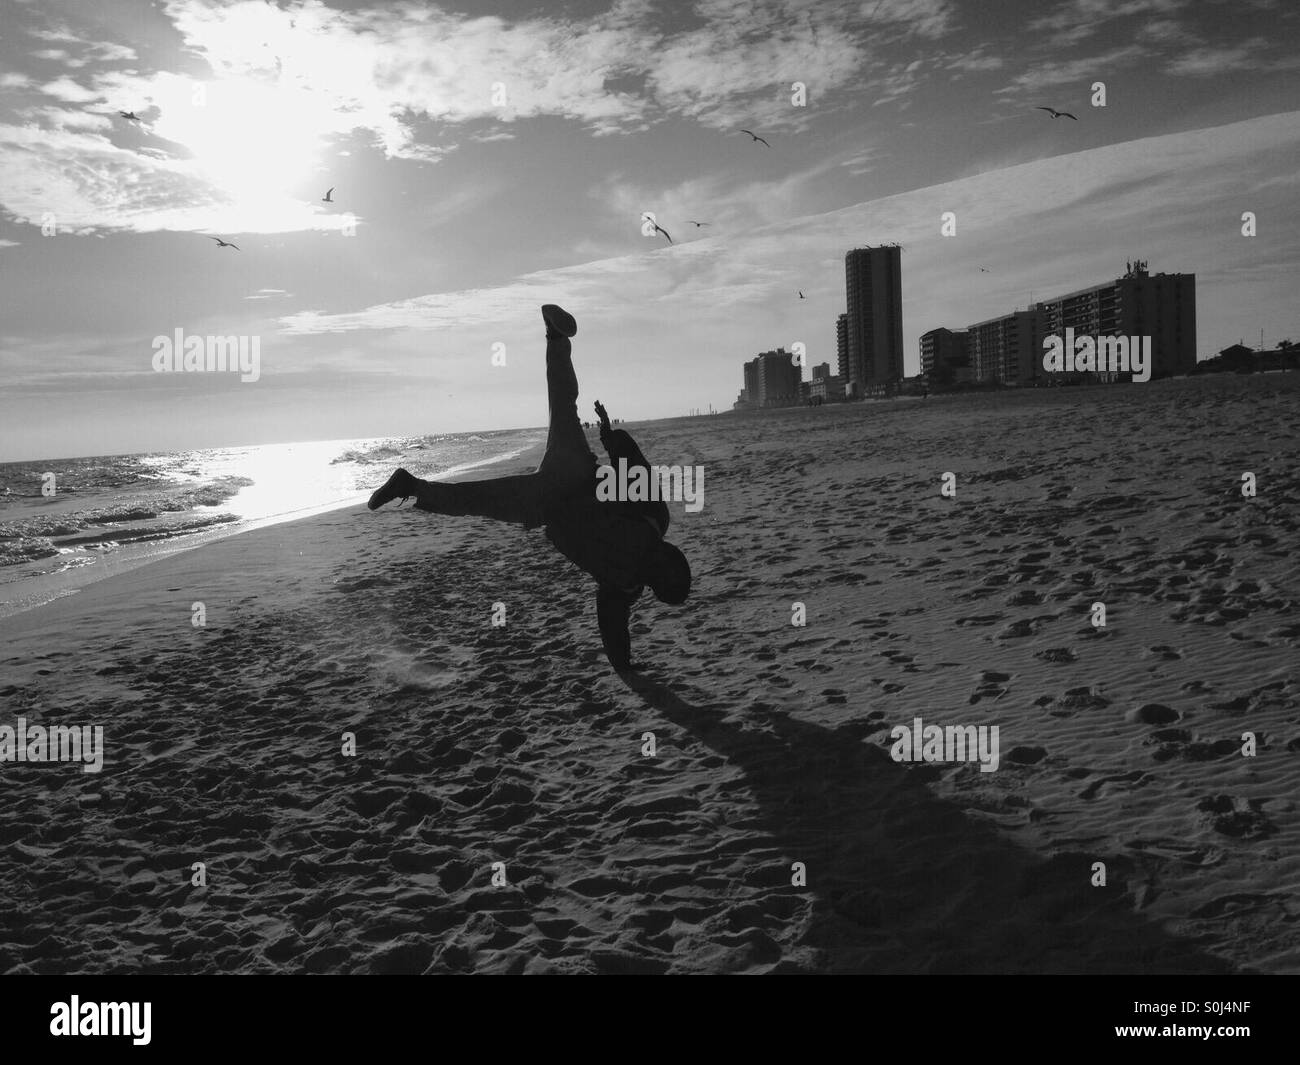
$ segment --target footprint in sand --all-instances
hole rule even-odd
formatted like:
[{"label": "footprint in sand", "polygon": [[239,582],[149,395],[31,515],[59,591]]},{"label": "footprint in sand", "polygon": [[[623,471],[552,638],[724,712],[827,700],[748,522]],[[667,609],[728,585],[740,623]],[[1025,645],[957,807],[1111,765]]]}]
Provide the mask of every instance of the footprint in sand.
[{"label": "footprint in sand", "polygon": [[1102,788],[1109,783],[1118,786],[1124,791],[1134,790],[1152,782],[1155,778],[1143,771],[1136,770],[1129,773],[1100,778],[1087,786],[1079,794],[1079,799],[1090,800],[1095,798]]},{"label": "footprint in sand", "polygon": [[1181,716],[1178,711],[1162,704],[1154,703],[1146,703],[1127,712],[1124,718],[1131,723],[1136,723],[1160,725],[1170,724],[1179,720]]},{"label": "footprint in sand", "polygon": [[1146,649],[1146,654],[1150,656],[1155,656],[1167,661],[1179,660],[1183,657],[1180,652],[1173,648],[1165,645],[1155,645]]},{"label": "footprint in sand", "polygon": [[1071,650],[1067,648],[1049,648],[1034,654],[1034,657],[1043,661],[1054,664],[1067,664],[1077,660],[1077,655]]},{"label": "footprint in sand", "polygon": [[974,705],[985,699],[997,700],[1009,690],[1001,685],[1010,678],[1010,674],[988,670],[981,672],[979,685],[968,700],[968,705]]},{"label": "footprint in sand", "polygon": [[961,617],[955,620],[954,624],[960,627],[967,625],[984,626],[991,625],[1006,618],[1004,614],[991,614],[989,615],[977,615]]},{"label": "footprint in sand", "polygon": [[1152,753],[1154,760],[1163,762],[1178,758],[1188,761],[1204,762],[1239,754],[1240,744],[1234,739],[1223,739],[1207,742],[1195,737],[1190,730],[1179,728],[1154,730],[1143,745],[1157,747]]},{"label": "footprint in sand", "polygon": [[1058,698],[1041,697],[1036,701],[1036,705],[1052,707],[1047,711],[1051,716],[1063,718],[1073,716],[1080,711],[1104,708],[1110,703],[1095,687],[1081,686],[1069,689]]},{"label": "footprint in sand", "polygon": [[1263,812],[1262,807],[1267,800],[1221,795],[1206,796],[1197,802],[1196,809],[1204,822],[1215,831],[1236,838],[1261,838],[1276,833],[1277,827]]}]

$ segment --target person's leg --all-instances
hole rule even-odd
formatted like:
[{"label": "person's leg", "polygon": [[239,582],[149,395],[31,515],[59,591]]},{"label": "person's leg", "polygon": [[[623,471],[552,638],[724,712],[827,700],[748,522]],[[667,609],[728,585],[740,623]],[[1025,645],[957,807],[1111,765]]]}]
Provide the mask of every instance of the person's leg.
[{"label": "person's leg", "polygon": [[534,528],[542,525],[542,481],[538,473],[484,480],[463,482],[433,482],[419,481],[414,506],[423,511],[450,515],[467,515],[484,517]]},{"label": "person's leg", "polygon": [[550,418],[546,449],[537,473],[473,482],[430,482],[416,478],[403,469],[396,471],[385,485],[372,494],[368,506],[372,511],[395,498],[416,497],[416,508],[430,512],[453,515],[473,515],[522,524],[531,529],[546,522],[546,507],[560,507],[566,497],[594,492],[596,460],[590,449],[577,414],[578,385],[572,363],[570,337],[576,334],[576,320],[556,305],[543,305],[542,312],[547,329],[547,381]]},{"label": "person's leg", "polygon": [[576,324],[571,316],[552,304],[542,307],[547,326],[547,344],[546,357],[549,415],[549,427],[546,450],[539,469],[549,496],[557,498],[586,491],[592,485],[597,459],[591,451],[577,412],[578,385],[572,362],[570,336],[576,333]]},{"label": "person's leg", "polygon": [[519,475],[481,481],[449,482],[428,481],[415,477],[403,469],[398,469],[386,484],[372,495],[368,505],[373,510],[396,498],[404,499],[414,496],[416,508],[427,512],[458,516],[479,516],[534,528],[543,524],[543,484],[539,474]]}]

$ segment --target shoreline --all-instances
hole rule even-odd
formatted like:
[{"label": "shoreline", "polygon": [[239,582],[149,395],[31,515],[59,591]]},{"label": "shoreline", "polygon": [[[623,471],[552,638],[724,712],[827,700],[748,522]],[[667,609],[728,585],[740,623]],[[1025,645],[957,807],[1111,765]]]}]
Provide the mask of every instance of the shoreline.
[{"label": "shoreline", "polygon": [[[81,595],[87,589],[195,550],[199,550],[233,537],[239,537],[267,528],[292,524],[354,506],[368,498],[369,492],[364,490],[344,499],[306,507],[300,510],[250,520],[238,528],[223,525],[190,533],[172,540],[135,543],[99,558],[94,564],[32,578],[40,587],[27,595],[16,594],[26,590],[26,583],[18,580],[10,585],[15,594],[13,598],[0,600],[0,633],[6,620],[27,615]],[[539,463],[545,445],[534,445],[519,449],[506,455],[452,467],[439,478],[454,481],[484,474],[491,476],[526,471]],[[39,602],[25,603],[34,595],[40,598]]]}]

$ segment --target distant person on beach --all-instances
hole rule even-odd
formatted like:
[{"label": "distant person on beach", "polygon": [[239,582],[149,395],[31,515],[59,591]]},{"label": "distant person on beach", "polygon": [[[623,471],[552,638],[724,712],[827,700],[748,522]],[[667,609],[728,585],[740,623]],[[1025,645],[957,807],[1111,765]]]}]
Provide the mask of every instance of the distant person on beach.
[{"label": "distant person on beach", "polygon": [[[587,443],[577,411],[578,386],[571,359],[571,339],[577,332],[576,320],[556,304],[542,306],[547,342],[546,358],[550,421],[545,453],[536,473],[457,483],[424,481],[399,468],[367,503],[372,511],[395,499],[415,498],[415,508],[444,515],[472,515],[518,524],[527,529],[543,526],[552,545],[597,581],[597,616],[604,649],[612,666],[619,671],[641,668],[630,660],[629,610],[647,585],[661,602],[677,606],[687,599],[691,584],[691,569],[682,552],[664,539],[671,517],[662,499],[639,501],[600,501],[596,496],[598,462]],[[614,467],[624,458],[629,472],[639,465],[650,475],[649,463],[626,430],[612,428],[606,409],[597,401],[601,441]]]}]

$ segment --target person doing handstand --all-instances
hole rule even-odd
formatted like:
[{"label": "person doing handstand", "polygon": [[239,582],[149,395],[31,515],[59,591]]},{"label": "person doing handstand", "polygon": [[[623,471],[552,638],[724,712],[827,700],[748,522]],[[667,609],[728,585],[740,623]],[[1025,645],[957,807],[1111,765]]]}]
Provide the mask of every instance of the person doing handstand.
[{"label": "person doing handstand", "polygon": [[[444,515],[473,515],[521,525],[527,529],[543,527],[550,544],[597,581],[597,617],[604,650],[612,666],[619,671],[641,668],[631,660],[629,623],[630,609],[647,586],[664,604],[679,605],[687,599],[691,585],[691,567],[679,549],[665,540],[671,518],[663,500],[602,500],[597,498],[598,462],[589,447],[577,413],[578,386],[571,358],[576,319],[554,303],[542,306],[547,338],[546,359],[550,417],[546,449],[540,465],[535,473],[468,482],[425,481],[400,468],[368,500],[371,511],[395,499],[415,498],[415,508]],[[648,461],[627,431],[612,428],[605,407],[597,400],[601,442],[613,466],[624,460],[629,473],[638,466],[651,475]]]}]

